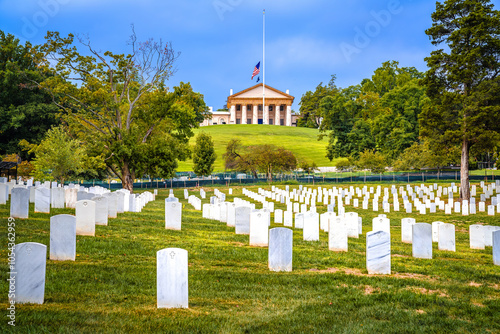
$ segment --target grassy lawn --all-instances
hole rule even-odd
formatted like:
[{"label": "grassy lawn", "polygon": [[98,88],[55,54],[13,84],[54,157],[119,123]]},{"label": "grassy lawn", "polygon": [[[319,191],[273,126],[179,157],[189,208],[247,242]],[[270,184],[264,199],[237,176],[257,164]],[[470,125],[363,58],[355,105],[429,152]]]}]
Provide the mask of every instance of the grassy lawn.
[{"label": "grassy lawn", "polygon": [[[294,229],[293,271],[288,273],[269,272],[267,265],[267,248],[250,247],[248,235],[237,235],[223,223],[205,219],[184,200],[182,188],[174,192],[184,205],[182,231],[164,230],[164,199],[169,191],[160,190],[157,200],[148,204],[141,213],[124,213],[109,221],[109,226],[96,226],[96,237],[77,236],[77,261],[47,261],[44,305],[16,305],[16,328],[7,325],[7,231],[8,205],[0,205],[0,266],[1,310],[0,332],[45,333],[274,333],[307,333],[318,332],[351,333],[500,333],[500,266],[493,266],[491,246],[482,251],[469,249],[468,226],[474,223],[500,225],[500,216],[490,217],[483,213],[470,216],[435,214],[422,215],[392,212],[387,215],[391,220],[392,275],[367,275],[365,254],[366,232],[371,231],[371,220],[380,213],[346,206],[346,211],[357,211],[363,219],[363,234],[359,239],[349,238],[349,252],[340,253],[328,251],[327,233],[320,231],[320,242],[304,242],[301,229]],[[188,250],[189,266],[189,309],[156,309],[156,251],[168,247],[179,247]],[[418,222],[441,221],[456,224],[456,252],[439,251],[434,243],[433,260],[413,258],[411,245],[401,243],[401,217],[416,217]],[[16,219],[16,242],[38,242],[49,245],[49,214],[33,214],[32,204],[29,220]],[[230,202],[236,196],[244,199],[241,187],[233,187],[233,196],[226,196]],[[53,209],[51,214],[74,213],[72,209]],[[207,203],[214,188],[207,188]],[[318,213],[326,212],[326,207],[318,206]],[[275,208],[286,209],[280,203]],[[257,187],[246,187],[256,192]],[[227,188],[218,188],[227,194]]]},{"label": "grassy lawn", "polygon": [[[227,143],[232,139],[240,139],[243,145],[272,144],[278,146],[282,146],[290,150],[295,154],[297,158],[301,158],[316,162],[317,166],[334,166],[335,161],[330,162],[325,156],[328,138],[318,141],[319,130],[315,129],[267,125],[216,125],[199,128],[195,130],[195,136],[191,139],[190,144],[194,146],[197,133],[204,132],[212,136],[214,141],[217,158],[214,171],[224,171],[224,164],[222,156],[225,152]],[[179,163],[178,171],[192,171],[192,159]]]}]

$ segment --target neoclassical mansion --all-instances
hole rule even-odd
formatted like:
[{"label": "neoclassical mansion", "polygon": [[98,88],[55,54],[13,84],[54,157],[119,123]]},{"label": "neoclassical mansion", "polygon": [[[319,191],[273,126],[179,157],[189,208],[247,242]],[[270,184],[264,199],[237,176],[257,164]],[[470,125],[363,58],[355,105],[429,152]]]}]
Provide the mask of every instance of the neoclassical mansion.
[{"label": "neoclassical mansion", "polygon": [[212,120],[207,119],[200,125],[203,126],[215,124],[265,124],[287,126],[295,126],[296,116],[292,114],[291,107],[295,98],[290,95],[288,89],[285,93],[265,84],[265,105],[262,109],[263,95],[262,83],[256,85],[234,94],[232,88],[227,99],[227,107],[230,111],[214,111],[210,108],[212,115]]}]

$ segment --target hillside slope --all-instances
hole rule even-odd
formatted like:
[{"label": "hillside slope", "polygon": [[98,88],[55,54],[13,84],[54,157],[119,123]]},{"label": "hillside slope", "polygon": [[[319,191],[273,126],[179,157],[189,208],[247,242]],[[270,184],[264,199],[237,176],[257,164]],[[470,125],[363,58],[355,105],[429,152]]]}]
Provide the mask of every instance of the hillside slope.
[{"label": "hillside slope", "polygon": [[[196,135],[201,132],[211,135],[214,141],[217,158],[214,171],[224,171],[223,155],[227,144],[233,138],[240,139],[243,145],[270,144],[278,146],[282,146],[292,151],[297,157],[313,161],[319,166],[333,166],[335,161],[331,162],[325,157],[328,140],[325,138],[318,142],[318,137],[319,131],[315,129],[267,125],[253,125],[216,125],[204,127],[195,130],[195,137],[191,138],[190,144],[194,145]],[[178,171],[192,171],[192,159],[179,163]]]}]

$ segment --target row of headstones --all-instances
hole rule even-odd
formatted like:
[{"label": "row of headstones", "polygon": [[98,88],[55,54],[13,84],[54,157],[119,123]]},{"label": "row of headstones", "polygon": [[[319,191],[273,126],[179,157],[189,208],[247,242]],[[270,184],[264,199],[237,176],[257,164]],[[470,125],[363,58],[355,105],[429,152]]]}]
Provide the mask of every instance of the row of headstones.
[{"label": "row of headstones", "polygon": [[[235,218],[235,229],[237,234],[250,234],[250,245],[257,246],[267,246],[267,230],[270,223],[269,209],[265,208],[257,210],[246,203],[241,203],[238,207],[233,203],[204,204],[204,218],[215,219],[223,221],[224,214],[217,212],[227,210],[227,223],[231,226],[233,211]],[[339,251],[347,251],[347,237],[358,237],[362,232],[362,219],[354,212],[346,213],[336,217],[334,212],[327,212],[319,215],[320,221],[319,227],[328,232],[331,223],[333,229],[329,235],[329,249]],[[431,242],[429,251],[428,243],[421,240],[427,240],[425,234],[426,228],[417,226],[417,231],[424,231],[416,235],[415,257],[422,257],[427,258],[432,252],[432,242],[437,242],[439,250],[456,251],[455,240],[455,225],[441,222],[434,222],[426,225],[431,226],[430,233]],[[318,215],[315,210],[304,213],[296,213],[295,218],[295,228],[304,228],[303,239],[313,241],[319,240]],[[475,235],[482,235],[483,245],[492,246],[492,232],[500,228],[495,226],[472,225],[470,236],[471,248],[478,248]],[[402,242],[413,243],[413,227],[416,223],[414,218],[403,218],[402,223]],[[384,215],[380,215],[372,220],[372,232],[383,231],[390,235],[390,220]],[[285,211],[284,226],[292,226],[292,212]],[[283,223],[281,208],[274,211],[276,223]],[[255,193],[247,192],[252,198],[256,198]],[[474,233],[474,229],[480,229],[482,233]],[[419,254],[427,254],[422,256]]]},{"label": "row of headstones", "polygon": [[[76,235],[95,235],[95,225],[107,225],[108,212],[108,198],[99,196],[89,200],[81,200],[76,203],[75,216],[66,214],[55,215],[50,218],[50,252],[49,259],[57,261],[76,261]],[[12,252],[9,256],[10,263],[9,294],[9,300],[16,303],[43,303],[44,297],[46,262],[46,250],[47,246],[39,243],[28,242],[15,245]],[[141,193],[146,203],[154,199],[154,195],[149,192]]]},{"label": "row of headstones", "polygon": [[[338,189],[335,187],[328,189],[319,187],[313,190],[305,188],[303,193],[301,188],[295,189],[290,193],[286,190],[283,190],[273,186],[271,192],[259,188],[258,194],[263,197],[251,197],[261,202],[265,201],[266,197],[279,201],[288,203],[293,196],[297,200],[309,204],[309,197],[313,196],[311,203],[315,207],[316,195],[316,191],[318,191],[318,201],[321,202],[321,197],[324,193],[324,205],[332,204],[335,207],[335,197],[337,197],[339,204],[344,200],[346,205],[350,205],[350,202],[355,191],[352,185],[347,193],[343,188]],[[440,196],[441,187],[436,185],[427,188],[423,184],[419,187],[415,185],[415,194],[412,187],[407,184],[407,189],[416,203],[411,203],[406,196],[406,193],[401,186],[400,191],[403,195],[404,207],[408,213],[412,213],[413,205],[421,214],[425,214],[428,208],[431,213],[435,212],[438,206],[440,210],[444,210],[446,214],[451,214],[451,210],[455,208],[455,212],[460,212],[460,205],[462,205],[462,211],[464,215],[472,214],[476,214],[475,198],[471,199],[469,211],[469,203],[453,203],[453,191],[456,187],[453,183],[450,189],[450,198],[447,204],[438,197],[431,196],[431,199],[436,199],[436,204],[425,198],[423,189],[430,193],[431,189],[438,188],[438,195]],[[364,210],[369,208],[369,194],[375,192],[372,186],[369,193],[366,185],[362,191],[358,188],[355,189],[358,197],[365,193],[362,204]],[[500,214],[500,193],[497,196],[492,198],[490,207],[488,205],[488,215],[495,215],[495,206]],[[479,212],[486,212],[485,199],[493,195],[493,184],[490,191],[481,195],[481,202],[479,202]],[[384,197],[382,205],[384,212],[388,213],[392,209],[388,200],[389,192],[387,188],[384,188]],[[399,211],[399,201],[397,190],[393,184],[391,189],[394,196],[393,205],[393,211]],[[378,197],[381,193],[381,187],[378,186],[373,199],[372,206],[374,211],[379,211],[379,206]],[[353,207],[359,207],[359,199],[353,199]],[[425,206],[416,196],[416,193],[424,197]],[[500,190],[499,184],[495,189]],[[473,193],[475,193],[475,186],[473,186]],[[444,188],[446,194],[448,188]]]},{"label": "row of headstones", "polygon": [[[455,251],[455,245],[454,226],[450,224],[446,225],[443,230],[449,231],[453,230],[453,233],[442,233],[441,243],[438,237],[439,225],[444,224],[443,222],[432,222],[433,241],[439,244],[438,249]],[[407,218],[402,220],[402,242],[411,242],[412,238],[411,236],[412,226],[415,222],[414,218]],[[384,230],[390,233],[390,222],[383,214],[378,217],[373,219],[373,231]],[[348,236],[353,237],[357,237],[355,230],[355,221],[357,218],[360,226],[362,226],[361,217],[358,217],[357,213],[345,213],[341,212],[340,216],[353,217],[353,223],[347,223]],[[224,204],[219,204],[215,207],[212,205],[206,204],[203,217],[217,220],[219,216],[224,218],[224,214],[211,214],[218,205],[219,210],[225,210]],[[485,226],[485,245],[492,246],[491,232],[500,228],[495,226]],[[255,200],[264,201],[264,209],[266,209],[265,203],[265,198],[250,191],[244,189],[243,193]],[[326,217],[330,213],[328,212],[320,215],[320,225],[321,229],[327,231],[328,223]],[[292,212],[286,211],[285,213],[284,226],[292,226],[292,222],[293,216]],[[274,211],[275,219],[275,223],[283,223],[283,212],[280,208]],[[303,226],[304,212],[296,214],[296,227],[300,228]],[[304,238],[307,240],[316,240],[316,238],[306,234]],[[472,246],[475,238],[471,238],[471,248],[476,248],[479,246]],[[253,205],[252,210],[255,210],[255,205]],[[262,194],[262,188],[258,190]],[[277,189],[273,185],[273,190]],[[304,210],[304,204],[301,209]],[[471,229],[475,228],[472,225]],[[359,233],[362,233],[360,228]],[[314,216],[310,219],[314,219]],[[231,216],[230,212],[228,215]]]},{"label": "row of headstones", "polygon": [[[105,192],[100,195],[88,192],[75,192],[76,189],[53,188],[50,190],[44,187],[35,188],[35,207],[34,212],[50,213],[50,191],[59,190],[68,194],[81,195],[77,197],[74,205],[67,205],[67,207],[76,208],[76,203],[85,200],[91,200],[100,201],[100,206],[106,206],[108,211],[109,218],[116,218],[116,213],[131,212],[140,212],[147,202],[154,199],[154,194],[147,192],[142,193],[138,195],[132,194],[124,188],[114,192]],[[10,217],[25,219],[29,218],[29,189],[22,187],[14,187],[11,192],[10,213]],[[107,202],[102,198],[108,198]]]},{"label": "row of headstones", "polygon": [[[296,214],[295,228],[304,228],[303,239],[313,241],[319,240],[319,225],[328,226],[329,238],[329,249],[335,251],[347,251],[348,237],[357,237],[361,231],[360,217],[355,213],[348,213],[343,217],[336,217],[334,213],[328,212],[321,215],[326,218],[318,225],[318,214],[314,212],[308,212],[304,214]],[[434,222],[433,224],[415,223],[414,219],[410,218],[402,220],[402,241],[412,243],[412,253],[414,258],[432,258],[432,242],[438,242],[438,250],[455,251],[455,225],[441,222]],[[384,214],[373,219],[371,232],[367,233],[367,247],[366,251],[367,269],[370,274],[390,274],[391,270],[390,259],[390,222]],[[249,234],[249,243],[253,246],[268,246],[268,240],[267,236],[269,223],[269,214],[265,209],[253,211],[251,207],[243,206],[235,207],[236,220],[235,229],[236,234]],[[493,249],[495,260],[498,256],[499,242]],[[206,204],[205,208],[215,208],[210,204]],[[410,233],[407,232],[410,226]],[[495,264],[499,261],[494,260]]]},{"label": "row of headstones", "polygon": [[[28,242],[15,245],[10,256],[15,260],[11,262],[11,269],[9,281],[9,303],[26,303],[43,304],[44,300],[46,273],[46,245],[33,242]],[[166,248],[157,252],[157,308],[188,308],[188,250],[177,248]],[[268,266],[271,271],[292,271],[293,230],[284,228],[274,228],[269,231],[270,237],[268,256]],[[53,245],[51,242],[51,260]]]}]

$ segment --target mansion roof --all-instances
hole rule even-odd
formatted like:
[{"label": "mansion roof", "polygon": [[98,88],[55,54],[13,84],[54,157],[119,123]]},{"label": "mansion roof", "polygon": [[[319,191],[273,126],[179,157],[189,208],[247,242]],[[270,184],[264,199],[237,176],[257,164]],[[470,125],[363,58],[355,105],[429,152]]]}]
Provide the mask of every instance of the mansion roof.
[{"label": "mansion roof", "polygon": [[[241,91],[231,95],[227,99],[227,106],[229,109],[232,105],[241,104],[262,104],[262,99],[263,95],[262,84],[257,84],[253,86]],[[293,105],[294,97],[290,95],[272,87],[265,85],[265,95],[266,105],[271,104],[279,105],[283,104],[288,105]]]}]

